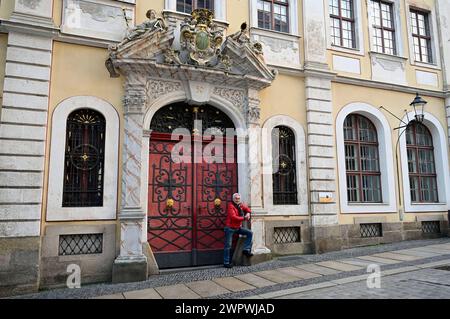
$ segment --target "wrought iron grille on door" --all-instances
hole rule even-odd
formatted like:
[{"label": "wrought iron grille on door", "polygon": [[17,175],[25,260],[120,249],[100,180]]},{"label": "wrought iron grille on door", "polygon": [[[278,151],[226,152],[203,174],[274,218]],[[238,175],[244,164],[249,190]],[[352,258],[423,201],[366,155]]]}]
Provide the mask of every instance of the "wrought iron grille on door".
[{"label": "wrought iron grille on door", "polygon": [[[236,141],[234,137],[220,140],[210,139],[196,131],[195,120],[202,120],[202,132],[212,128],[216,132],[225,132],[227,128],[235,128],[226,115],[211,106],[195,107],[180,104],[168,106],[156,113],[151,125],[152,132],[150,140],[149,157],[148,227],[148,240],[160,268],[167,268],[222,263],[224,234],[223,230],[226,217],[226,207],[237,187]],[[173,158],[172,152],[179,141],[178,136],[171,137],[172,130],[180,127],[187,128],[193,135],[188,137],[189,145],[177,150],[186,162],[179,162]],[[198,159],[195,150],[197,146],[203,155],[206,148],[211,149],[211,153]],[[223,157],[216,156],[220,146],[224,148]],[[222,161],[214,161],[215,158],[222,158]],[[182,136],[184,142],[187,136]]]}]

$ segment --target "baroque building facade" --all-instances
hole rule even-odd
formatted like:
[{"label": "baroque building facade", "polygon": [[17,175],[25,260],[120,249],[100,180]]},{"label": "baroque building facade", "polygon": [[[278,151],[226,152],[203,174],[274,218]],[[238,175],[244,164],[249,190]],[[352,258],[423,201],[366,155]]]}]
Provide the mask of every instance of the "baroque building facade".
[{"label": "baroque building facade", "polygon": [[[152,1],[126,0],[7,0],[0,2],[0,81],[2,90],[0,120],[0,296],[65,285],[74,264],[81,268],[81,283],[138,281],[159,273],[161,269],[222,263],[224,209],[234,192],[239,192],[252,209],[254,262],[263,261],[277,255],[319,253],[359,246],[448,235],[448,215],[450,196],[449,162],[450,94],[450,3],[446,0],[163,0]],[[409,106],[418,93],[427,103],[424,110]]]}]

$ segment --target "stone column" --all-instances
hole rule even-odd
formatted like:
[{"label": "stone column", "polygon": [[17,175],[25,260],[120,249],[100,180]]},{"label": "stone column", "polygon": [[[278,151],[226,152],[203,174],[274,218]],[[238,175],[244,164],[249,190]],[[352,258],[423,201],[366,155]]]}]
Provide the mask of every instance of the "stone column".
[{"label": "stone column", "polygon": [[310,205],[312,232],[312,239],[316,252],[321,252],[341,249],[342,241],[338,224],[338,209],[336,203],[336,169],[334,127],[333,123],[332,104],[331,82],[333,75],[328,69],[326,51],[326,26],[323,1],[309,0],[303,0],[303,12],[309,12],[304,17],[305,41],[305,80],[307,123],[307,131],[310,201]]},{"label": "stone column", "polygon": [[248,132],[248,156],[249,202],[253,214],[252,219],[252,229],[254,234],[253,245],[253,252],[255,255],[252,261],[257,262],[266,259],[271,252],[265,245],[265,230],[263,217],[267,212],[263,210],[262,191],[262,178],[261,153],[262,149],[261,142],[260,111],[260,103],[258,91],[254,89],[249,89],[248,94],[247,114]]},{"label": "stone column", "polygon": [[121,209],[119,213],[120,227],[120,254],[116,259],[113,266],[113,283],[124,282],[141,281],[146,280],[148,275],[147,260],[142,248],[142,237],[145,218],[145,213],[143,209],[141,192],[142,188],[142,180],[141,167],[142,157],[143,123],[144,113],[146,102],[146,91],[144,82],[129,79],[125,86],[124,109],[124,122],[125,132],[123,148],[122,183]]},{"label": "stone column", "polygon": [[44,168],[45,158],[50,76],[51,70],[53,26],[51,15],[52,0],[41,0],[38,5],[33,5],[28,1],[15,1],[13,12],[9,21],[2,21],[2,25],[8,33],[8,42],[6,58],[0,126],[0,296],[36,291],[39,285],[39,260],[43,190],[44,184]]}]

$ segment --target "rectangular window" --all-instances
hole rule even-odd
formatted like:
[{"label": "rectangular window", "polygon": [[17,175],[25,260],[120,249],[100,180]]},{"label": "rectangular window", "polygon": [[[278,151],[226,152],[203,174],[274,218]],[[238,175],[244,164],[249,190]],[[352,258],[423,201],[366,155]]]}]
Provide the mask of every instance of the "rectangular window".
[{"label": "rectangular window", "polygon": [[410,12],[412,33],[415,59],[416,61],[428,63],[433,63],[432,55],[431,42],[431,35],[429,21],[429,13],[424,12],[415,10],[411,10]]},{"label": "rectangular window", "polygon": [[329,5],[331,34],[332,44],[338,46],[350,48],[356,48],[355,33],[355,22],[354,5],[353,0],[329,0]]},{"label": "rectangular window", "polygon": [[198,9],[210,9],[208,10],[214,11],[214,5],[213,7],[214,0],[177,0],[177,11],[190,14],[193,10]]},{"label": "rectangular window", "polygon": [[258,22],[258,27],[261,28],[283,32],[289,32],[288,5],[288,0],[257,0]]},{"label": "rectangular window", "polygon": [[373,32],[373,47],[376,52],[388,54],[392,55],[396,55],[395,30],[393,10],[393,6],[392,3],[382,1],[378,0],[371,0],[372,4]]}]

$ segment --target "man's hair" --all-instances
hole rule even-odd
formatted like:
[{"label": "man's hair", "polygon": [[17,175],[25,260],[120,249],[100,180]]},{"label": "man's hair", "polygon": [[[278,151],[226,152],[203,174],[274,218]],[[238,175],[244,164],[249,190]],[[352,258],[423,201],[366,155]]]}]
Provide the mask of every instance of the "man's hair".
[{"label": "man's hair", "polygon": [[233,201],[238,195],[240,198],[240,194],[238,193],[234,193],[232,196]]}]

